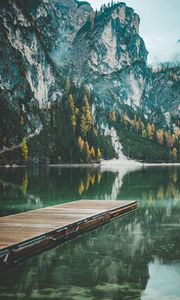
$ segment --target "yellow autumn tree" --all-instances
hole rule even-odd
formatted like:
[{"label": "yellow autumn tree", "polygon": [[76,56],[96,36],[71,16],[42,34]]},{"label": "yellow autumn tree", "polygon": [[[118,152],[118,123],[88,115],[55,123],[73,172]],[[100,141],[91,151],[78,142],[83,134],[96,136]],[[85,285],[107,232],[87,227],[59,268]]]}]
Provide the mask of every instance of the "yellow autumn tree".
[{"label": "yellow autumn tree", "polygon": [[110,114],[110,120],[114,122],[116,122],[116,111],[114,109]]},{"label": "yellow autumn tree", "polygon": [[73,113],[75,105],[74,103],[74,100],[72,94],[69,94],[68,97],[68,103],[70,108]]},{"label": "yellow autumn tree", "polygon": [[28,184],[28,176],[27,171],[26,169],[23,179],[22,186],[22,190],[24,194],[25,195],[26,195]]},{"label": "yellow autumn tree", "polygon": [[140,130],[140,125],[139,121],[136,121],[135,125],[137,132]]},{"label": "yellow autumn tree", "polygon": [[86,135],[87,129],[86,119],[84,115],[84,113],[81,117],[81,122],[80,126],[81,130],[81,133],[84,137]]},{"label": "yellow autumn tree", "polygon": [[152,122],[151,127],[151,129],[154,136],[155,133],[155,126]]},{"label": "yellow autumn tree", "polygon": [[85,189],[84,184],[81,180],[81,183],[79,187],[79,194],[81,195],[84,191]]},{"label": "yellow autumn tree", "polygon": [[86,114],[86,122],[89,129],[93,124],[93,116],[91,111],[89,109]]},{"label": "yellow autumn tree", "polygon": [[94,185],[96,178],[95,174],[93,174],[90,178],[92,186]]},{"label": "yellow autumn tree", "polygon": [[169,131],[166,131],[165,134],[167,145],[169,148],[172,148],[174,144],[174,138]]},{"label": "yellow autumn tree", "polygon": [[172,155],[173,159],[176,159],[177,157],[177,151],[176,147],[173,147],[172,151]]},{"label": "yellow autumn tree", "polygon": [[172,139],[173,143],[174,144],[176,140],[176,134],[173,133],[172,135]]},{"label": "yellow autumn tree", "polygon": [[90,109],[90,107],[87,95],[85,94],[83,98],[83,112],[88,112]]},{"label": "yellow autumn tree", "polygon": [[95,157],[95,150],[93,146],[92,145],[90,153],[92,158],[94,159]]},{"label": "yellow autumn tree", "polygon": [[130,122],[131,128],[135,128],[136,126],[135,122],[133,121],[135,120],[130,120]]},{"label": "yellow autumn tree", "polygon": [[145,128],[142,132],[142,136],[143,138],[147,138],[147,130]]},{"label": "yellow autumn tree", "polygon": [[75,105],[74,100],[72,94],[69,94],[68,97],[68,104],[70,111],[70,116],[71,124],[73,128],[74,132],[75,131],[77,124],[77,117],[79,110]]},{"label": "yellow autumn tree", "polygon": [[81,122],[80,126],[82,135],[85,136],[86,136],[86,133],[93,127],[94,121],[93,115],[91,111],[88,99],[88,96],[85,94],[83,98],[82,114],[81,118]]},{"label": "yellow autumn tree", "polygon": [[147,125],[147,132],[148,138],[152,140],[153,138],[153,133],[154,135],[153,129],[154,129],[149,122]]},{"label": "yellow autumn tree", "polygon": [[28,159],[28,154],[29,150],[28,152],[28,147],[26,139],[24,138],[22,142],[22,149],[21,147],[22,151],[22,154],[25,161],[25,163]]},{"label": "yellow autumn tree", "polygon": [[82,140],[81,136],[79,136],[78,141],[78,145],[81,151],[84,149],[85,143],[83,139]]},{"label": "yellow autumn tree", "polygon": [[98,185],[101,181],[101,174],[99,172],[97,180],[98,181]]},{"label": "yellow autumn tree", "polygon": [[164,134],[163,129],[158,129],[156,132],[156,136],[157,140],[160,145],[163,145],[164,141]]},{"label": "yellow autumn tree", "polygon": [[98,148],[97,153],[97,158],[100,159],[101,159],[101,155],[102,156],[100,148]]}]

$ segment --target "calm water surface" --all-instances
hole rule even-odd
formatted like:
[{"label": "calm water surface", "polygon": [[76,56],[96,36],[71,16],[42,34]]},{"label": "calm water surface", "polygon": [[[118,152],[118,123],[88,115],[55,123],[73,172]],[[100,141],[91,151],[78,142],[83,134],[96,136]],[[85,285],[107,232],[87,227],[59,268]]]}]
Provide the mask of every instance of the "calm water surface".
[{"label": "calm water surface", "polygon": [[131,171],[119,170],[103,170],[99,168],[54,168],[29,171],[23,168],[15,169],[0,169],[0,215],[3,216],[29,210],[71,201],[82,199],[134,199],[138,200],[139,207],[137,211],[107,224],[66,243],[26,261],[12,269],[0,274],[0,299],[24,299],[97,300],[119,300],[123,299],[132,300],[180,300],[180,167],[153,167]]}]

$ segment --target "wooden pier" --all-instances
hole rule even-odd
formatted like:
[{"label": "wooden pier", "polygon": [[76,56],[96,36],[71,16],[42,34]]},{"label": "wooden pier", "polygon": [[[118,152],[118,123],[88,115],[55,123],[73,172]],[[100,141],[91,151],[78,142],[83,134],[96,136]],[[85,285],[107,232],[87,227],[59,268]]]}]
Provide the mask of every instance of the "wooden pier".
[{"label": "wooden pier", "polygon": [[137,201],[125,201],[81,200],[79,201],[73,202],[21,213],[0,218],[0,270],[8,265],[18,262],[43,250],[48,249],[64,241],[84,232],[92,229],[124,214],[137,208]]}]

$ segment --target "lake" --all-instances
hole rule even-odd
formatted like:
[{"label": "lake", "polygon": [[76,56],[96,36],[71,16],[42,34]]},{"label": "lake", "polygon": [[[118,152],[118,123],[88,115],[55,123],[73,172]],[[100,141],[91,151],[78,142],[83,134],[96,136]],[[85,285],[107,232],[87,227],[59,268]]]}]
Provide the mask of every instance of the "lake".
[{"label": "lake", "polygon": [[158,299],[169,300],[180,300],[180,166],[172,167],[151,167],[115,170],[97,167],[56,167],[28,170],[24,168],[0,168],[0,212],[2,216],[81,199],[99,199],[138,200],[138,207],[136,211],[65,243],[53,249],[38,255],[0,274],[0,299],[27,299],[97,300],[141,300],[154,300]]}]

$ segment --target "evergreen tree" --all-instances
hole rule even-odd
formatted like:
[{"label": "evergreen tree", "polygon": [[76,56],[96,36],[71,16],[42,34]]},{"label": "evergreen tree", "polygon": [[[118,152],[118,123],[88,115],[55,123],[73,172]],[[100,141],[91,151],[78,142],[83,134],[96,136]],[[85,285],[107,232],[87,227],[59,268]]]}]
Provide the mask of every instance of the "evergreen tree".
[{"label": "evergreen tree", "polygon": [[87,162],[89,159],[91,154],[88,142],[86,140],[85,144],[85,148],[87,157]]}]

